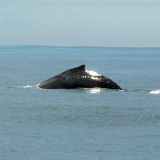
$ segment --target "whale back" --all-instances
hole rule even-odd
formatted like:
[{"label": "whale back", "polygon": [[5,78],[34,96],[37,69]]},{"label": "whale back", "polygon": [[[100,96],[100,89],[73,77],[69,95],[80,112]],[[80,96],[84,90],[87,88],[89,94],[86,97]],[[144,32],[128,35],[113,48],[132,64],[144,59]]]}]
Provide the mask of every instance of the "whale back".
[{"label": "whale back", "polygon": [[76,85],[75,80],[77,80],[78,76],[84,73],[85,71],[85,65],[81,65],[81,66],[76,67],[65,71],[61,73],[60,74],[50,78],[38,84],[38,87],[48,89],[64,88],[76,88]]},{"label": "whale back", "polygon": [[85,65],[80,65],[80,66],[67,70],[59,74],[44,81],[39,84],[38,87],[46,89],[57,89],[64,88],[68,89],[73,88],[90,88],[97,87],[115,89],[120,89],[122,88],[115,83],[115,82],[108,78],[104,76],[93,71],[91,71],[85,70]]}]

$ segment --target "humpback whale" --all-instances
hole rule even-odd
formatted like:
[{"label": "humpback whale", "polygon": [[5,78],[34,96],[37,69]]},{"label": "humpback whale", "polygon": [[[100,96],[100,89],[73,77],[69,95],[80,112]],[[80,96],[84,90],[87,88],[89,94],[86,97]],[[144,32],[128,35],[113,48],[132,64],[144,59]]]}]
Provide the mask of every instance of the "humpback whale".
[{"label": "humpback whale", "polygon": [[121,90],[123,89],[113,81],[110,79],[96,72],[87,70],[85,69],[85,65],[82,65],[75,68],[70,69],[65,71],[60,74],[46,80],[38,84],[38,87],[44,89],[66,89],[85,88],[95,88],[93,87],[105,88]]}]

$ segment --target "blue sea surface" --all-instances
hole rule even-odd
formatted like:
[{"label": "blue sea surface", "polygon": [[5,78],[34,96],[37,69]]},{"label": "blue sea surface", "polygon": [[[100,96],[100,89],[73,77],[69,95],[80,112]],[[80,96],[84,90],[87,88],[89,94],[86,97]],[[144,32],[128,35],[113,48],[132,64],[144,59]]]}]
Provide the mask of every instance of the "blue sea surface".
[{"label": "blue sea surface", "polygon": [[[160,156],[160,48],[134,48],[90,47],[63,47],[41,46],[1,46],[0,49],[0,160],[107,160],[158,160]],[[104,75],[110,78],[119,84],[124,90],[123,92],[106,89],[100,89],[96,88],[90,89],[71,89],[67,90],[63,89],[47,90],[40,89],[33,87],[40,82],[64,71],[83,64],[86,64],[86,69],[95,71]]]}]

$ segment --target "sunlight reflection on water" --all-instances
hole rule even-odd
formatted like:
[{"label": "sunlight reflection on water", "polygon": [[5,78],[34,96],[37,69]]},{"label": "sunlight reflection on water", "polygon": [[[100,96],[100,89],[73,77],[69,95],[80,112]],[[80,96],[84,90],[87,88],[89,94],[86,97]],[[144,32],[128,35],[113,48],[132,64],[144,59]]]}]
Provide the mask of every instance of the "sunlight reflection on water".
[{"label": "sunlight reflection on water", "polygon": [[98,94],[102,92],[104,90],[101,88],[91,88],[90,90],[89,88],[89,93],[92,94]]}]

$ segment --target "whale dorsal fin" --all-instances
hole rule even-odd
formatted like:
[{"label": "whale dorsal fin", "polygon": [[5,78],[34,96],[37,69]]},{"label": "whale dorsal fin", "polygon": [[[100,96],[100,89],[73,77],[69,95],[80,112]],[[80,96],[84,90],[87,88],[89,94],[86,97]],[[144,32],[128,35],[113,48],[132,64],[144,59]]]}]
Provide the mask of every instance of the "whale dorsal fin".
[{"label": "whale dorsal fin", "polygon": [[78,71],[84,71],[85,69],[85,65],[80,65],[82,66],[79,66],[75,68],[70,69],[69,71],[73,72]]},{"label": "whale dorsal fin", "polygon": [[69,72],[73,72],[84,71],[85,69],[85,65],[80,65],[82,66],[79,66],[75,68],[73,68],[63,72],[63,74],[65,74]]},{"label": "whale dorsal fin", "polygon": [[85,65],[81,65],[81,66],[75,68],[75,69],[80,70],[85,70]]}]

